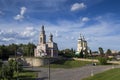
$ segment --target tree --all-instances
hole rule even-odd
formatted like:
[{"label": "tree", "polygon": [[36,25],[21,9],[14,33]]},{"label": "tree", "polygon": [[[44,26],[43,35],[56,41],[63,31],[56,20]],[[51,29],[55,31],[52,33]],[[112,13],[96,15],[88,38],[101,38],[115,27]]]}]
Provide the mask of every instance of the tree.
[{"label": "tree", "polygon": [[98,59],[101,65],[106,65],[107,63],[107,58],[105,57],[99,57]]},{"label": "tree", "polygon": [[108,54],[108,56],[112,54],[111,50],[109,48],[106,53],[107,56]]},{"label": "tree", "polygon": [[17,61],[16,61],[12,59],[8,61],[8,64],[10,68],[12,68],[16,73],[17,71]]},{"label": "tree", "polygon": [[22,46],[23,48],[23,55],[26,56],[33,56],[34,54],[34,48],[36,47],[33,43],[29,43],[27,44]]},{"label": "tree", "polygon": [[104,55],[104,51],[102,47],[99,47],[99,52],[102,57]]},{"label": "tree", "polygon": [[90,54],[92,57],[92,50],[90,50]]},{"label": "tree", "polygon": [[72,47],[71,49],[67,49],[61,50],[59,51],[59,55],[65,57],[70,58],[75,57],[75,51]]},{"label": "tree", "polygon": [[2,74],[1,75],[2,78],[10,80],[14,77],[13,76],[14,72],[12,68],[7,65],[3,65],[1,71]]},{"label": "tree", "polygon": [[8,47],[9,55],[15,55],[16,50],[18,49],[18,45],[13,43],[5,47]]},{"label": "tree", "polygon": [[0,58],[4,59],[8,59],[9,56],[15,56],[17,51],[21,52],[24,56],[33,56],[34,54],[34,48],[36,47],[35,44],[31,43],[25,44],[16,44],[12,43],[14,44],[4,45],[0,45]]},{"label": "tree", "polygon": [[0,57],[2,60],[2,49],[0,47]]},{"label": "tree", "polygon": [[14,72],[18,72],[16,71],[21,72],[23,70],[22,66],[23,65],[15,60],[11,59],[10,61],[9,59],[9,63],[8,61],[10,68],[12,68]]},{"label": "tree", "polygon": [[88,57],[88,53],[89,54],[87,49],[84,50],[85,55],[84,53],[84,58]]},{"label": "tree", "polygon": [[8,52],[9,54],[8,47],[4,45],[1,46],[2,50],[2,59],[7,59],[9,57]]},{"label": "tree", "polygon": [[23,68],[22,67],[20,63],[19,64],[16,60],[12,60],[12,59],[7,62],[9,63],[5,65],[4,63],[0,69],[0,80],[3,79],[4,79],[7,80],[5,79],[9,80],[13,80],[13,77],[14,73],[19,72],[21,72]]},{"label": "tree", "polygon": [[0,62],[0,68],[1,68],[3,63],[1,59]]},{"label": "tree", "polygon": [[83,51],[82,49],[79,55],[80,58],[83,58],[84,56]]}]

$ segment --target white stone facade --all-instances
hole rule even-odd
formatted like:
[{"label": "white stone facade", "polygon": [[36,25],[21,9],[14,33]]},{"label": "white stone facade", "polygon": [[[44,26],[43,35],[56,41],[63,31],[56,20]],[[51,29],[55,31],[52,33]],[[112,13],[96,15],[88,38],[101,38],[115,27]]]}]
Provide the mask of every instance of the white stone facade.
[{"label": "white stone facade", "polygon": [[82,50],[83,52],[83,54],[86,49],[88,51],[89,50],[88,47],[87,42],[84,37],[84,35],[83,37],[80,33],[80,36],[78,40],[77,48],[77,52],[75,52],[79,54]]},{"label": "white stone facade", "polygon": [[39,43],[36,48],[34,52],[34,56],[37,57],[42,57],[46,56],[53,57],[58,57],[58,47],[56,43],[54,42],[53,41],[53,35],[51,34],[50,33],[49,40],[50,41],[46,42],[46,37],[44,27],[43,25],[42,27],[39,38]]}]

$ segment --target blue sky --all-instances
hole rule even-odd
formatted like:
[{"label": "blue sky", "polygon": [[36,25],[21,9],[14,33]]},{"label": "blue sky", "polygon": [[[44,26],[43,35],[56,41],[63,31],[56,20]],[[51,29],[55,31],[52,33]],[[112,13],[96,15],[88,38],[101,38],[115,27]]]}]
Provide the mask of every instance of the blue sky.
[{"label": "blue sky", "polygon": [[58,43],[59,49],[72,48],[76,49],[77,47],[77,40],[79,37],[80,33],[84,35],[86,40],[88,41],[88,45],[92,50],[96,50],[99,48],[97,47],[102,47],[105,49],[120,50],[120,14],[120,4],[119,6],[120,1],[118,0],[0,0],[0,44],[4,44],[17,43],[17,44],[21,43],[25,43],[32,42],[36,44],[38,43],[38,38],[40,31],[41,26],[44,25],[45,27],[47,38],[51,32],[52,33],[53,33],[55,42]]}]

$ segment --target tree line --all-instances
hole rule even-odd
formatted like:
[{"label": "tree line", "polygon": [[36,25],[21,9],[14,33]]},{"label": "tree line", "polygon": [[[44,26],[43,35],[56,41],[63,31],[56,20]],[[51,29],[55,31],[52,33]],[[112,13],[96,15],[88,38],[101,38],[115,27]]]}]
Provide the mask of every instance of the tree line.
[{"label": "tree line", "polygon": [[5,45],[0,45],[0,59],[8,59],[10,55],[11,56],[14,56],[18,54],[25,56],[33,56],[34,54],[34,48],[36,47],[35,44],[31,43],[25,44],[17,44],[11,43],[13,44]]}]

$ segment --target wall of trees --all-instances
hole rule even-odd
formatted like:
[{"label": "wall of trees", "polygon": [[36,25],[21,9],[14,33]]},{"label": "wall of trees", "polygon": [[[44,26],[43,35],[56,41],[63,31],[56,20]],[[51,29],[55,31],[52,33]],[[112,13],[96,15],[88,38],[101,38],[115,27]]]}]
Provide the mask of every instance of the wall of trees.
[{"label": "wall of trees", "polygon": [[8,59],[8,57],[18,55],[19,52],[19,55],[28,56],[33,56],[34,54],[34,48],[36,47],[35,44],[31,43],[25,44],[16,44],[12,43],[14,44],[4,45],[0,45],[0,59]]}]

